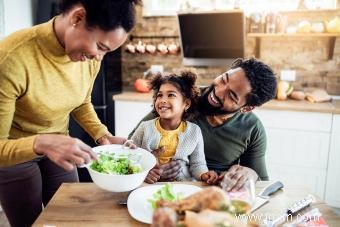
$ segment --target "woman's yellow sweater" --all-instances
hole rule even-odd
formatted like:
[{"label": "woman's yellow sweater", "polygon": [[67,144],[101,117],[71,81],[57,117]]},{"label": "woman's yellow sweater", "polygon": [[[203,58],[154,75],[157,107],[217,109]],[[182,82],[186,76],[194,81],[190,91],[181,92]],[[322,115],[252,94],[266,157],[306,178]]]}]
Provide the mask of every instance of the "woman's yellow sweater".
[{"label": "woman's yellow sweater", "polygon": [[33,150],[33,143],[37,134],[68,134],[69,117],[71,113],[76,120],[95,140],[107,133],[107,129],[98,118],[91,103],[91,93],[94,81],[101,63],[95,61],[77,62],[72,62],[58,41],[53,29],[53,19],[49,22],[16,32],[0,42],[0,167],[12,165],[30,160],[38,156]]}]

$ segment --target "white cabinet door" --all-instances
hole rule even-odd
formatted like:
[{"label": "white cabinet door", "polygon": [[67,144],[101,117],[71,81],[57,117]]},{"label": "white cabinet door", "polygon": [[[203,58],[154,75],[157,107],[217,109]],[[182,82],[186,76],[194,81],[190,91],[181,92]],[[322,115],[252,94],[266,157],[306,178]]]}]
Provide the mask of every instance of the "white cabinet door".
[{"label": "white cabinet door", "polygon": [[267,163],[274,164],[280,164],[284,163],[285,166],[290,167],[301,167],[326,170],[327,166],[330,135],[326,133],[320,132],[301,131],[295,130],[281,129],[277,129],[270,128],[266,129],[267,139],[267,152],[266,159]]},{"label": "white cabinet door", "polygon": [[261,120],[265,128],[272,128],[293,130],[312,131],[325,132],[329,133],[331,131],[332,121],[332,114],[330,113],[305,112],[299,111],[270,110],[269,110],[260,109],[253,111]]},{"label": "white cabinet door", "polygon": [[326,194],[325,199],[328,204],[332,206],[339,207],[340,207],[340,115],[334,115],[333,118],[333,125],[332,132],[330,149],[329,160],[327,175]]},{"label": "white cabinet door", "polygon": [[270,128],[266,130],[268,139],[267,140],[267,146],[266,161],[270,178],[271,179],[278,179],[287,182],[297,184],[302,184],[308,187],[313,192],[321,198],[324,198],[324,188],[326,181],[326,174],[328,158],[329,138],[329,134],[321,132],[315,132],[280,129],[272,129]]},{"label": "white cabinet door", "polygon": [[268,169],[268,174],[271,179],[278,179],[287,182],[302,184],[310,188],[310,190],[324,200],[329,148],[330,138],[330,134],[332,126],[332,114],[328,113],[318,113],[290,111],[285,111],[265,110],[261,109],[254,112],[262,122],[265,128],[267,135],[267,142],[266,161]]},{"label": "white cabinet door", "polygon": [[153,103],[149,102],[145,102],[127,101],[115,101],[115,135],[125,137],[127,137],[129,134],[136,126],[140,121],[144,117],[149,113],[150,113],[152,109],[151,104]]}]

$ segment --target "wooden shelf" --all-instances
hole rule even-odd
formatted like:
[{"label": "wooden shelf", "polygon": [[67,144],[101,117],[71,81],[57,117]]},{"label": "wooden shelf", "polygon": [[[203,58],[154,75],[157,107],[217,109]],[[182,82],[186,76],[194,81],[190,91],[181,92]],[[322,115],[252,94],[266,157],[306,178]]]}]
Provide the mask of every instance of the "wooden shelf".
[{"label": "wooden shelf", "polygon": [[340,33],[296,33],[292,34],[282,33],[249,33],[248,32],[247,37],[261,38],[272,37],[310,37],[340,37]]},{"label": "wooden shelf", "polygon": [[340,9],[336,8],[338,9],[301,9],[286,11],[279,11],[280,14],[307,14],[305,13],[313,14],[324,13],[328,14],[335,13],[339,13],[340,11]]},{"label": "wooden shelf", "polygon": [[330,60],[333,58],[334,50],[336,39],[338,37],[340,37],[340,33],[296,33],[292,34],[282,33],[249,33],[248,32],[247,37],[255,38],[256,39],[256,43],[255,56],[258,58],[262,57],[261,56],[261,40],[264,38],[281,38],[300,37],[304,38],[309,37],[314,37],[319,38],[324,37],[329,38],[329,48],[328,59]]}]

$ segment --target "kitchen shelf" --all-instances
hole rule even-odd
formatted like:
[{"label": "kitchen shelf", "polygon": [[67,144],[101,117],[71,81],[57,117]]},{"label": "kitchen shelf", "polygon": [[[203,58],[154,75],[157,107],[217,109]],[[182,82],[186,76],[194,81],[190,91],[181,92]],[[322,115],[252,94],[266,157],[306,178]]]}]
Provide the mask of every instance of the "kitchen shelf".
[{"label": "kitchen shelf", "polygon": [[330,60],[333,58],[334,50],[336,39],[338,37],[340,37],[340,33],[296,33],[292,34],[282,33],[269,33],[271,34],[265,33],[249,33],[248,32],[247,37],[255,38],[256,39],[256,43],[255,56],[258,58],[262,57],[261,56],[261,40],[264,38],[282,38],[299,37],[303,38],[310,37],[314,37],[319,38],[324,37],[329,38],[329,44],[330,42],[329,48],[328,59]]},{"label": "kitchen shelf", "polygon": [[247,36],[250,37],[260,38],[271,37],[336,37],[340,37],[340,33],[296,33],[292,34],[282,33],[248,33]]}]

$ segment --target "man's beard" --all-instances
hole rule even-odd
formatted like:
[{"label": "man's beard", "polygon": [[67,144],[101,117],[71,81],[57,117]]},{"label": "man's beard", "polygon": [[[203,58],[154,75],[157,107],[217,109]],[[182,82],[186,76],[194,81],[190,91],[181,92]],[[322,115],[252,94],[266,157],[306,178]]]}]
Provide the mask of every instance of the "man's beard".
[{"label": "man's beard", "polygon": [[208,101],[209,97],[208,97],[210,93],[214,90],[214,86],[212,85],[206,88],[205,88],[198,100],[198,109],[199,113],[205,115],[209,116],[218,115],[226,115],[235,113],[239,111],[239,109],[230,111],[231,110],[225,110],[224,111],[223,106],[219,107],[212,106]]}]

